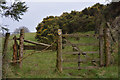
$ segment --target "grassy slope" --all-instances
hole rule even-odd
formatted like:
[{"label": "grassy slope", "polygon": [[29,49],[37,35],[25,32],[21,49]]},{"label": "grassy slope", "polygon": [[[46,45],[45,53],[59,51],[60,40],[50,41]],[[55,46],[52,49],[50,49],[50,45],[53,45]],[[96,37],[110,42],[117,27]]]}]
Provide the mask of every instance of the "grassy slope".
[{"label": "grassy slope", "polygon": [[[21,69],[17,67],[14,67],[9,65],[8,69],[8,73],[7,77],[10,78],[117,78],[118,76],[118,68],[117,63],[112,65],[108,67],[105,67],[97,69],[85,70],[86,69],[80,70],[63,70],[63,73],[57,73],[59,72],[55,71],[56,67],[56,51],[48,51],[40,53],[35,53],[32,55],[23,60],[23,64]],[[97,40],[93,38],[83,38],[81,37],[79,41],[75,41],[75,40],[71,38],[69,39],[70,41],[75,43],[82,42],[86,43],[89,42],[97,42]],[[33,38],[35,37],[35,33],[26,33],[25,35],[25,39],[33,41],[37,41]],[[92,50],[97,51],[98,49],[98,47],[86,46],[88,47],[79,47],[84,51],[88,51]],[[13,42],[11,41],[8,43],[10,44],[8,49],[9,49],[8,53],[9,55],[9,59],[12,59],[12,46]],[[77,67],[77,62],[72,62],[70,63],[63,63],[63,67],[68,67],[72,66]],[[63,59],[73,59],[77,58],[77,55],[63,55]],[[68,51],[72,51],[72,47],[68,46],[63,49],[63,52]],[[94,58],[98,57],[98,54],[90,54],[91,57]],[[28,52],[26,49],[24,56],[32,52],[32,51],[29,50]],[[89,63],[81,64],[82,66],[86,66],[91,65],[90,62]],[[94,32],[88,32],[91,34]],[[11,40],[12,38],[14,36],[11,36]],[[116,59],[117,62],[117,57],[115,57]],[[85,56],[81,57],[84,58],[84,57]],[[85,32],[84,34],[86,34]],[[17,36],[19,36],[18,34]]]}]

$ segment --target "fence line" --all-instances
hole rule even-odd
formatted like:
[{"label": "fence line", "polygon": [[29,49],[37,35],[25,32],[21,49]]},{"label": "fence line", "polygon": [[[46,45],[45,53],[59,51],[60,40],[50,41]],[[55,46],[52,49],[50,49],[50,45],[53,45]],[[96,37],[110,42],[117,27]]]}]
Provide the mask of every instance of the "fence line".
[{"label": "fence line", "polygon": [[[62,62],[70,62],[70,60],[63,60],[62,58],[62,54],[76,54],[78,55],[78,59],[71,61],[72,62],[77,61],[78,63],[78,67],[73,69],[85,69],[98,68],[95,66],[88,66],[88,68],[86,67],[82,68],[80,63],[83,62],[84,62],[86,61],[81,59],[81,55],[84,55],[94,53],[99,53],[99,59],[100,60],[96,59],[93,61],[91,62],[100,61],[99,66],[103,66],[104,64],[107,66],[111,65],[110,64],[110,56],[111,58],[110,47],[111,47],[110,44],[109,37],[110,39],[108,28],[105,28],[104,32],[105,31],[103,34],[103,28],[100,28],[99,35],[100,36],[85,34],[87,35],[79,34],[62,34],[62,30],[60,29],[58,29],[58,42],[57,42],[58,44],[57,49],[58,47],[57,54],[57,58],[56,62],[57,60],[56,66],[59,72],[62,72],[63,69],[66,69],[62,67]],[[16,63],[19,59],[20,61],[19,60],[20,64],[20,68],[22,66],[23,50],[25,49],[29,50],[28,48],[32,48],[30,50],[33,49],[37,49],[35,48],[42,49],[40,48],[45,49],[47,47],[51,47],[51,45],[43,43],[39,43],[27,40],[24,39],[24,31],[25,30],[21,29],[20,36],[20,38],[16,38],[16,36],[14,36],[13,54],[13,63]],[[80,37],[99,37],[99,51],[85,51],[85,52],[80,50],[78,46],[98,46],[97,43],[84,43],[74,44],[67,40],[66,39],[67,43],[68,44],[64,45],[62,43],[62,37],[75,37],[73,38]],[[77,50],[74,52],[67,52],[63,53],[62,50],[62,45],[64,46],[69,45],[70,47],[70,45],[74,48]],[[6,55],[7,48],[9,37],[9,35],[11,34],[7,33],[5,39],[3,51],[3,54]],[[26,45],[22,44],[25,42],[29,43],[34,44],[36,45]],[[105,64],[103,58],[104,56],[104,51],[105,53]],[[17,40],[19,40],[19,44],[18,46]],[[40,47],[37,45],[40,45],[44,47]],[[70,68],[65,68],[68,69],[72,69]],[[19,48],[19,53],[18,51]],[[105,52],[104,50],[105,48]]]}]

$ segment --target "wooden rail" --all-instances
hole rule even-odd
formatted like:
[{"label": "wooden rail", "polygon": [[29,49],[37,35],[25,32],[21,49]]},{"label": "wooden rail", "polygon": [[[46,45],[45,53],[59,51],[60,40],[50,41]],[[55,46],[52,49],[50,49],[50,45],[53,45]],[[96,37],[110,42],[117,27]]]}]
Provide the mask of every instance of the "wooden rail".
[{"label": "wooden rail", "polygon": [[[98,46],[100,44],[96,43],[79,43],[73,44],[73,42],[72,45],[80,46]],[[64,46],[70,46],[71,44],[69,43],[65,44],[62,45]]]},{"label": "wooden rail", "polygon": [[94,36],[99,37],[97,35],[93,34],[94,35],[88,34],[84,35],[86,34],[64,34],[61,36],[66,37],[96,37]]},{"label": "wooden rail", "polygon": [[90,60],[86,59],[80,59],[80,61],[77,60],[79,59],[71,59],[73,60],[70,59],[66,60],[68,59],[64,59],[63,62],[82,62],[80,63],[88,62],[92,62],[93,61],[98,62],[99,61],[99,57],[98,59],[90,59],[92,60],[88,59]]},{"label": "wooden rail", "polygon": [[[100,53],[97,51],[85,51],[87,52],[82,52],[84,55],[84,53],[88,54],[91,53],[89,54],[96,53]],[[79,54],[79,52],[64,52],[61,54]]]},{"label": "wooden rail", "polygon": [[[39,43],[28,40],[24,40],[24,42],[30,43],[33,44],[46,46],[51,46],[51,45],[43,43]],[[20,40],[18,37],[17,40]]]},{"label": "wooden rail", "polygon": [[79,69],[77,70],[82,69],[95,69],[100,67],[94,66],[89,66],[87,67],[78,67],[80,68],[76,67],[63,67],[63,69]]},{"label": "wooden rail", "polygon": [[117,40],[113,37],[114,33],[112,32],[112,28],[109,22],[107,22],[107,24],[109,28],[111,36],[110,35],[111,39],[112,40],[117,43]]},{"label": "wooden rail", "polygon": [[[44,50],[42,49],[46,48],[46,46],[40,45],[24,45],[24,50]],[[52,47],[51,47],[47,49],[52,49]]]}]

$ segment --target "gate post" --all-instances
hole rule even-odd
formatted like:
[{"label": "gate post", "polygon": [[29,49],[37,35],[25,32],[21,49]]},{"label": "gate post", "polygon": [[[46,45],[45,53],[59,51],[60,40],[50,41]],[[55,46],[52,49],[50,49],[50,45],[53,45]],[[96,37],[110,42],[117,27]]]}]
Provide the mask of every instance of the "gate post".
[{"label": "gate post", "polygon": [[7,51],[8,47],[7,49],[8,45],[8,42],[10,34],[11,33],[6,33],[4,42],[3,51],[3,61],[6,57]]},{"label": "gate post", "polygon": [[109,33],[108,28],[105,28],[104,41],[105,39],[105,65],[108,66],[109,66],[110,62],[110,54],[111,56],[110,49],[110,44]]},{"label": "gate post", "polygon": [[22,61],[21,60],[23,56],[24,44],[23,46],[24,40],[24,29],[21,29],[20,32],[20,43],[19,47],[20,45],[19,52],[19,57],[20,63],[20,67],[22,67]]},{"label": "gate post", "polygon": [[14,39],[13,50],[13,63],[17,63],[17,60],[18,56],[17,58],[18,52],[18,45],[16,36],[14,36],[13,39]]},{"label": "gate post", "polygon": [[[3,71],[2,72],[3,76],[1,77],[6,78],[7,75],[6,74],[7,70],[6,67],[8,63],[7,62],[7,54],[8,44],[10,33],[6,33],[4,41],[3,49],[2,53],[3,57],[2,59]],[[2,44],[2,43],[1,42],[1,44]],[[1,72],[0,71],[0,73],[1,73]]]},{"label": "gate post", "polygon": [[57,48],[58,46],[57,53],[57,62],[56,66],[59,72],[62,72],[62,30],[60,29],[58,29],[58,44]]},{"label": "gate post", "polygon": [[99,33],[99,55],[100,59],[99,57],[100,61],[100,66],[103,66],[103,28],[104,27],[100,26]]}]

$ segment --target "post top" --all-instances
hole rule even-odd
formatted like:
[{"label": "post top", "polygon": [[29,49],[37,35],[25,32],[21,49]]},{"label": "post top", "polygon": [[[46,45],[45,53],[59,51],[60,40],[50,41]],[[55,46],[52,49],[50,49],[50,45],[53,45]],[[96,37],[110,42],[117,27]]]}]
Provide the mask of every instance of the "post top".
[{"label": "post top", "polygon": [[58,35],[61,35],[62,34],[62,30],[60,29],[58,29]]}]

